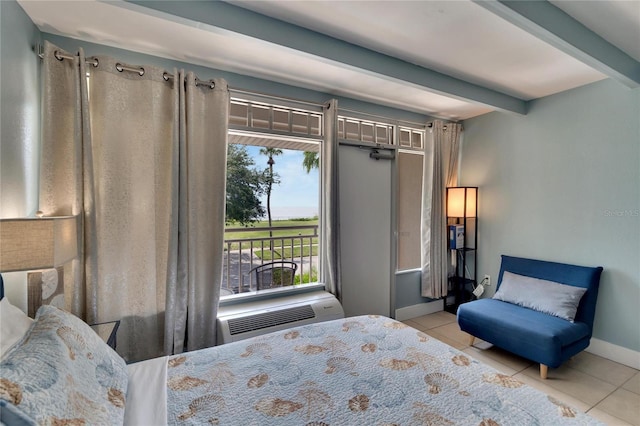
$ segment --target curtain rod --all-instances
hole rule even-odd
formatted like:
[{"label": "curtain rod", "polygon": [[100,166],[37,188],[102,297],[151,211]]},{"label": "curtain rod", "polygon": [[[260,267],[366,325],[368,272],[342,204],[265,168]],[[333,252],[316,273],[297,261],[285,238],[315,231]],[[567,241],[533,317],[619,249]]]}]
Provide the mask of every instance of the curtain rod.
[{"label": "curtain rod", "polygon": [[[322,107],[326,104],[313,102],[282,96],[278,96],[256,91],[249,91],[228,86],[229,91],[237,94],[263,97],[297,103],[317,107]],[[134,72],[144,76],[144,67],[135,67],[120,63],[117,63],[116,67],[118,71],[125,71]],[[71,60],[75,58],[75,55],[66,54],[56,50],[54,56],[59,60],[67,59]],[[33,49],[42,60],[44,56],[43,45],[36,44]],[[212,80],[208,81],[203,81],[196,78],[196,85],[208,85],[213,89],[216,85]],[[97,67],[99,63],[98,59],[94,57],[85,58],[85,63]],[[174,75],[165,71],[163,74],[163,80],[168,81],[176,77]]]},{"label": "curtain rod", "polygon": [[[140,76],[144,76],[145,70],[143,66],[132,66],[118,62],[116,65],[116,70],[120,72],[126,71],[138,73]],[[54,53],[55,58],[61,61],[65,59],[72,60],[76,58],[76,56],[63,53],[57,50]],[[204,86],[208,86],[212,89],[216,88],[213,80],[204,81],[196,77],[195,82],[196,86],[202,85]],[[85,63],[95,67],[99,67],[99,61],[96,57],[85,58]],[[163,80],[168,81],[174,79],[174,75],[165,71],[163,74]],[[37,49],[37,54],[42,60],[44,57],[44,53],[41,45],[38,45],[34,48]]]},{"label": "curtain rod", "polygon": [[[281,96],[272,95],[260,92],[249,91],[232,87],[228,87],[228,91],[246,95],[267,97],[267,98],[299,103],[317,107],[324,107],[325,103],[318,103]],[[140,76],[144,75],[144,67],[135,67],[120,63],[116,63],[116,69],[121,72],[126,71],[138,73]],[[388,117],[381,116],[374,114],[341,108],[338,111],[350,112],[365,115],[382,119],[389,121]],[[75,56],[62,53],[56,50],[53,55],[59,60],[67,59],[72,60]],[[418,127],[425,126],[424,124],[403,120],[390,119],[395,124],[404,123],[410,126],[414,125]],[[211,89],[215,88],[215,83],[213,80],[205,81],[201,80],[196,77],[196,86],[201,85],[208,85]],[[35,44],[34,50],[39,57],[43,60],[44,54],[43,46],[39,44]],[[85,63],[96,67],[100,64],[96,57],[85,58]],[[166,82],[176,77],[174,75],[165,71],[162,77]],[[426,128],[433,128],[433,121],[426,124]],[[444,125],[443,129],[446,130],[447,126]]]}]

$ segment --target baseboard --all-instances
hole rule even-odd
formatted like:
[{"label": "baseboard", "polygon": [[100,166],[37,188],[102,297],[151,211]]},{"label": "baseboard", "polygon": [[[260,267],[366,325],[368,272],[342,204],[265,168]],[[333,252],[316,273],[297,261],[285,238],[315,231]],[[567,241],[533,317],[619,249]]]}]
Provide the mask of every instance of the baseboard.
[{"label": "baseboard", "polygon": [[634,351],[630,349],[620,346],[598,339],[592,337],[589,346],[585,351],[636,369],[640,369],[640,352]]},{"label": "baseboard", "polygon": [[435,301],[426,303],[422,303],[401,308],[395,310],[395,320],[402,321],[421,316],[431,314],[436,312],[443,311],[444,307],[444,300],[435,300]]}]

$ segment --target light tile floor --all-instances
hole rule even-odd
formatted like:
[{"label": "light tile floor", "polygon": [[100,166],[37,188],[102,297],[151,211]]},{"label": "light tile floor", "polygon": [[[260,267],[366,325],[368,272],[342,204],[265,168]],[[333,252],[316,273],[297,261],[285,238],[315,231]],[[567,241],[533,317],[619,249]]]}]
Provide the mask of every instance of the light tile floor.
[{"label": "light tile floor", "polygon": [[458,328],[455,315],[444,311],[407,320],[403,322],[440,340],[462,351],[504,373],[514,377],[532,387],[557,398],[574,407],[609,425],[633,425],[640,426],[640,372],[635,369],[586,352],[580,353],[556,369],[549,369],[547,380],[542,380],[539,375],[539,365],[495,347],[476,338],[474,346],[469,346],[469,335]]}]

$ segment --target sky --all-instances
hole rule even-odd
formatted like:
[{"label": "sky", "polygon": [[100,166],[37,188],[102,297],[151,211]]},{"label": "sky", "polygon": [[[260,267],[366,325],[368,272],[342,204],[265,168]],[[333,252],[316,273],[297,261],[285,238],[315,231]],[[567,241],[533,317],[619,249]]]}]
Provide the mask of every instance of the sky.
[{"label": "sky", "polygon": [[[303,151],[283,150],[283,155],[275,156],[274,172],[280,176],[280,184],[273,187],[271,197],[271,203],[272,219],[285,219],[305,217],[311,217],[318,215],[319,195],[319,173],[317,169],[312,170],[308,175],[302,164],[304,156]],[[254,160],[256,168],[262,169],[267,167],[267,156],[259,154],[260,147],[247,146],[247,151]],[[266,210],[266,193],[262,198],[262,203]]]}]

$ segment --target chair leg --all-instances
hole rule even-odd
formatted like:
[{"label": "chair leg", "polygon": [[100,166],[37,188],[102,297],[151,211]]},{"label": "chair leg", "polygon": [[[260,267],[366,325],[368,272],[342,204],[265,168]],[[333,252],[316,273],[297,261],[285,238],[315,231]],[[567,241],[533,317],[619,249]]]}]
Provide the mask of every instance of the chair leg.
[{"label": "chair leg", "polygon": [[548,370],[548,366],[544,365],[545,364],[540,364],[540,375],[541,379],[546,380],[547,378]]},{"label": "chair leg", "polygon": [[475,337],[472,335],[470,335],[469,338],[469,346],[473,346]]}]

